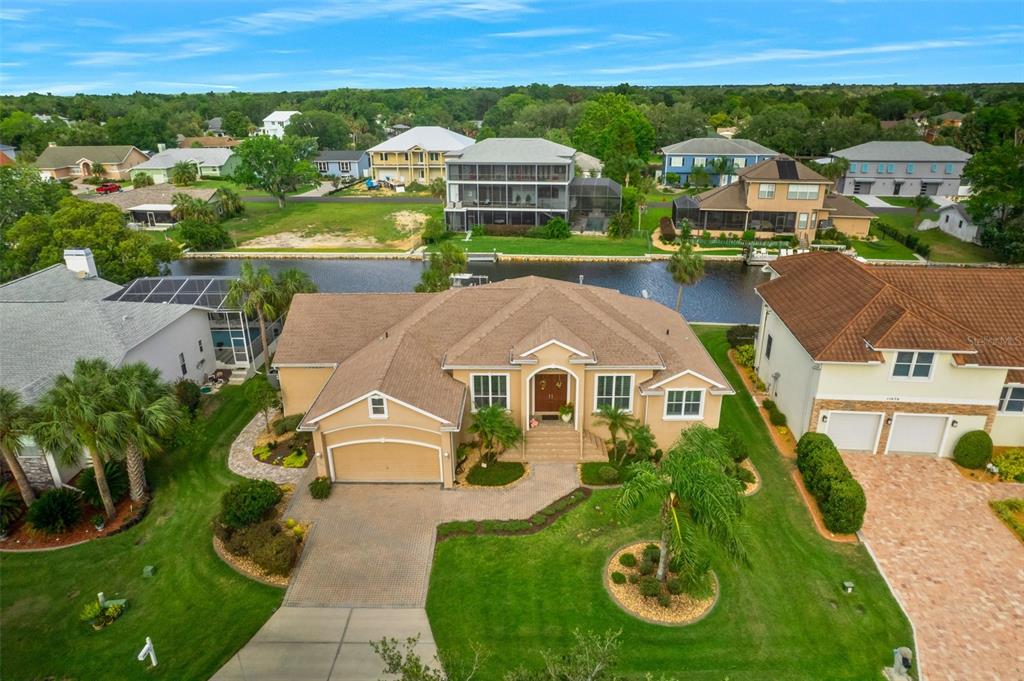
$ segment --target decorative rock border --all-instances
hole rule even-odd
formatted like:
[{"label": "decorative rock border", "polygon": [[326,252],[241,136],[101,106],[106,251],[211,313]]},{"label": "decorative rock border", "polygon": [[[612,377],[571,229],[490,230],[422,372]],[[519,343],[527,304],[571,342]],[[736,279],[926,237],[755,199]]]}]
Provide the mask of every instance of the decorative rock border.
[{"label": "decorative rock border", "polygon": [[234,441],[231,446],[228,458],[228,468],[233,472],[244,477],[254,479],[266,479],[279,484],[295,484],[315,465],[312,460],[308,468],[285,468],[281,466],[275,466],[258,461],[252,454],[252,450],[261,430],[266,428],[266,422],[262,413],[257,413],[255,417],[249,422]]},{"label": "decorative rock border", "polygon": [[762,481],[759,473],[751,460],[748,458],[741,462],[740,466],[748,470],[753,474],[755,479],[752,486],[744,489],[743,496],[748,497],[754,495],[761,489]]},{"label": "decorative rock border", "polygon": [[[661,626],[680,627],[696,623],[705,618],[714,608],[720,596],[720,583],[716,575],[712,570],[713,588],[714,594],[707,599],[699,600],[685,594],[671,596],[672,605],[666,609],[652,599],[639,595],[637,584],[615,584],[611,579],[611,573],[616,572],[628,573],[634,570],[620,566],[618,562],[619,557],[627,552],[637,554],[642,553],[644,547],[658,541],[642,541],[625,545],[616,550],[606,562],[602,575],[602,580],[606,591],[619,608],[629,615],[650,624]],[[656,603],[643,613],[636,606],[650,603]],[[659,613],[665,616],[659,618]]]},{"label": "decorative rock border", "polygon": [[[227,551],[223,544],[217,536],[212,536],[212,543],[215,552],[221,560],[239,574],[243,576],[266,585],[278,588],[287,588],[290,578],[264,574],[253,562],[242,557],[236,556]],[[292,571],[294,575],[295,566]],[[299,560],[296,559],[296,566]]]}]

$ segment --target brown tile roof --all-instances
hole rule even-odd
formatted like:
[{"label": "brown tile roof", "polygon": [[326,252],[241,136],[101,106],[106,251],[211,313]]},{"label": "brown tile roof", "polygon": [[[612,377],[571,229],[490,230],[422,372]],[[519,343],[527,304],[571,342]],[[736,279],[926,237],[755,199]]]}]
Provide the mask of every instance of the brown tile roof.
[{"label": "brown tile roof", "polygon": [[836,253],[814,252],[783,258],[771,263],[778,277],[757,287],[757,291],[813,358],[819,361],[854,362],[881,361],[880,349],[952,350],[959,363],[1024,368],[1024,269],[943,268],[868,266]]},{"label": "brown tile roof", "polygon": [[[757,163],[739,171],[738,175],[746,180],[791,181],[796,181],[818,183],[832,183],[828,179],[800,163],[787,156],[781,155]],[[797,178],[788,177],[783,167],[793,162],[796,172]]]},{"label": "brown tile roof", "polygon": [[701,193],[695,197],[702,210],[726,210],[747,211],[745,184],[741,182],[735,182],[730,184],[712,189]]},{"label": "brown tile roof", "polygon": [[203,148],[231,148],[241,144],[241,140],[237,140],[229,136],[200,136],[196,137],[182,137],[178,139],[178,148],[192,148],[197,144]]},{"label": "brown tile roof", "polygon": [[824,200],[823,204],[823,208],[828,211],[835,217],[854,217],[875,218],[876,214],[846,197],[838,194],[828,194]]},{"label": "brown tile roof", "polygon": [[295,296],[274,360],[274,365],[334,365],[338,366],[305,417],[309,422],[377,390],[429,413],[453,425],[461,420],[467,387],[450,376],[445,366],[486,367],[514,367],[512,360],[552,339],[589,354],[596,366],[650,368],[656,372],[649,385],[689,369],[732,391],[726,380],[682,317],[657,302],[625,296],[612,290],[534,277],[524,277],[471,288],[455,289],[436,294],[312,294]]}]

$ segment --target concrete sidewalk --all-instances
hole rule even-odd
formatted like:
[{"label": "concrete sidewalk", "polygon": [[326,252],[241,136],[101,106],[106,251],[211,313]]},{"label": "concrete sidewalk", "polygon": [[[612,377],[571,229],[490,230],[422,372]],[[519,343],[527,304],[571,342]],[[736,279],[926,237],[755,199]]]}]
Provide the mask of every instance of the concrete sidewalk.
[{"label": "concrete sidewalk", "polygon": [[296,607],[284,606],[276,612],[245,647],[212,677],[212,681],[377,681],[383,676],[383,663],[369,644],[386,637],[398,639],[402,644],[408,637],[420,637],[415,650],[424,662],[433,662],[437,650],[425,611],[419,608],[372,608]]}]

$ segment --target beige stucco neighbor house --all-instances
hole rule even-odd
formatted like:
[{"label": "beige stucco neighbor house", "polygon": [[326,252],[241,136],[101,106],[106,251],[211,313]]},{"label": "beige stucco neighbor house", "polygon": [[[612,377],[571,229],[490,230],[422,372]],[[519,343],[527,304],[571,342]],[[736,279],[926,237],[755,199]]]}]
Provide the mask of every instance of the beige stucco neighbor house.
[{"label": "beige stucco neighbor house", "polygon": [[[534,277],[526,277],[434,294],[310,294],[295,296],[273,363],[279,372],[285,414],[304,414],[300,429],[312,431],[318,473],[335,481],[454,483],[457,445],[473,439],[468,430],[477,408],[500,403],[526,434],[524,446],[504,456],[527,459],[541,451],[548,458],[556,442],[556,455],[567,460],[604,457],[600,446],[607,433],[594,419],[600,405],[617,405],[651,427],[660,447],[670,446],[682,429],[699,422],[717,428],[722,397],[734,392],[683,318],[657,302],[626,296],[612,290]],[[559,408],[571,402],[576,407],[569,423],[559,420]]]},{"label": "beige stucco neighbor house", "polygon": [[97,174],[107,179],[116,180],[129,180],[130,170],[148,159],[145,153],[130,145],[60,146],[50,144],[38,157],[35,163],[43,179],[75,179],[84,178]]},{"label": "beige stucco neighbor house", "polygon": [[416,126],[368,149],[373,179],[390,181],[399,184],[421,183],[426,184],[437,178],[445,179],[445,154],[462,149],[474,143],[472,138],[438,126]]},{"label": "beige stucco neighbor house", "polygon": [[756,288],[764,303],[755,348],[755,368],[797,437],[808,431],[828,433],[841,451],[860,453],[950,456],[961,434],[974,430],[987,430],[997,446],[1024,446],[1024,270],[891,266],[868,266],[837,253],[814,252],[781,258],[771,263],[772,279]]}]

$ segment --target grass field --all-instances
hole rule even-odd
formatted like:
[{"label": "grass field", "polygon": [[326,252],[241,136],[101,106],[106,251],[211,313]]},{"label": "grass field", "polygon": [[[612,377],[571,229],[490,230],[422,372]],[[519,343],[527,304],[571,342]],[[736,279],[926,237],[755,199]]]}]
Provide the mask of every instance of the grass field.
[{"label": "grass field", "polygon": [[667,217],[671,218],[672,214],[672,209],[668,207],[664,208],[649,208],[641,217],[641,228],[643,231],[650,232],[657,230],[661,217]]},{"label": "grass field", "polygon": [[[992,262],[997,260],[994,254],[988,249],[973,243],[964,242],[944,232],[937,228],[925,231],[914,230],[912,213],[885,213],[878,216],[880,220],[904,233],[916,233],[921,242],[929,245],[931,249],[929,260],[941,263],[973,263]],[[936,219],[937,213],[932,212],[922,214],[922,219]]]},{"label": "grass field", "polygon": [[[623,613],[610,599],[601,582],[604,563],[618,546],[657,536],[657,507],[649,504],[623,519],[614,512],[617,490],[598,490],[578,508],[536,535],[517,537],[477,536],[446,540],[437,546],[427,606],[435,639],[442,650],[465,657],[476,643],[488,651],[480,678],[499,678],[502,671],[523,665],[538,668],[543,650],[565,650],[575,629],[594,632],[621,631],[621,647],[616,675],[630,679],[667,674],[690,681],[779,681],[876,678],[896,645],[913,645],[910,627],[863,546],[832,543],[819,536],[790,478],[792,463],[779,456],[755,407],[726,358],[725,330],[700,326],[696,330],[739,394],[723,399],[722,422],[741,436],[764,482],[760,491],[746,502],[750,566],[739,565],[713,551],[713,567],[722,585],[719,601],[706,619],[685,627],[652,626]],[[857,585],[853,594],[842,593],[842,582],[848,580]]]},{"label": "grass field", "polygon": [[[335,235],[374,240],[385,250],[385,243],[405,238],[409,235],[396,227],[394,213],[408,211],[431,215],[440,215],[442,207],[427,204],[407,203],[289,203],[281,210],[275,203],[250,203],[245,205],[245,214],[224,223],[225,227],[241,248],[245,248],[245,240],[291,232],[304,236]],[[344,250],[344,246],[339,248],[326,250]]]},{"label": "grass field", "polygon": [[[243,197],[265,197],[270,195],[261,189],[249,188],[226,179],[205,179],[196,182],[192,187],[201,188],[218,188],[225,187],[233,190]],[[293,195],[303,193],[313,188],[314,184],[301,185],[301,186],[288,194]]]},{"label": "grass field", "polygon": [[[28,680],[42,678],[123,681],[133,679],[207,679],[260,628],[281,602],[283,590],[261,585],[237,574],[217,557],[212,548],[210,522],[219,507],[219,496],[237,477],[228,471],[225,463],[229,444],[255,413],[240,387],[228,386],[213,398],[218,406],[181,448],[152,460],[147,466],[155,497],[144,521],[124,533],[66,549],[28,554],[0,554],[3,587],[0,591],[2,654],[0,658],[0,678]],[[128,598],[128,609],[113,625],[97,633],[77,619],[83,604],[101,590],[110,598]],[[148,635],[154,640],[160,666],[150,669],[135,657]],[[155,577],[143,579],[142,570],[144,565],[155,565]]]},{"label": "grass field", "polygon": [[873,242],[853,240],[851,244],[859,256],[868,259],[891,260],[905,260],[912,261],[916,260],[915,254],[908,248],[890,237],[877,233],[878,240]]},{"label": "grass field", "polygon": [[[901,207],[914,208],[912,197],[881,196],[880,199],[892,206]],[[930,201],[929,209],[935,209],[939,207],[934,201]]]},{"label": "grass field", "polygon": [[650,250],[647,235],[641,235],[622,240],[612,239],[602,236],[586,236],[574,235],[567,239],[541,239],[525,237],[496,237],[492,236],[474,237],[468,243],[461,236],[451,240],[468,252],[495,252],[509,254],[605,256],[637,256],[647,254]]}]

